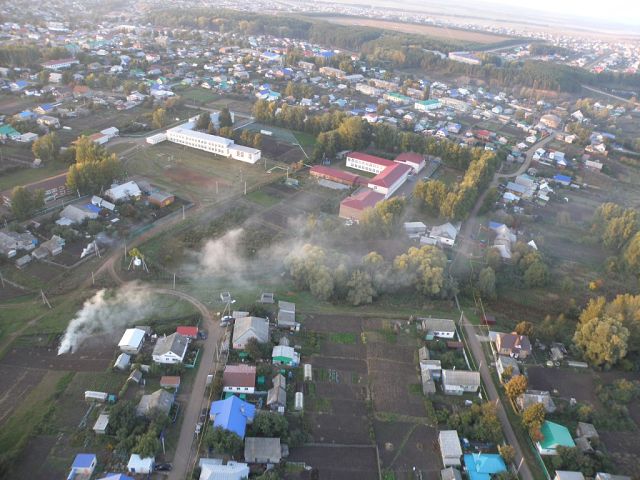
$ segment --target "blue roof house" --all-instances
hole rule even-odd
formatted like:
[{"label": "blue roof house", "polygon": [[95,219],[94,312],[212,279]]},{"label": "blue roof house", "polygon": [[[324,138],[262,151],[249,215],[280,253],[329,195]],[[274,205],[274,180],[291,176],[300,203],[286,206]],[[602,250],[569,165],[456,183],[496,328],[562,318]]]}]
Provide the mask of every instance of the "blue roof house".
[{"label": "blue roof house", "polygon": [[81,454],[77,454],[71,467],[71,470],[66,480],[72,480],[78,476],[86,476],[87,478],[92,475],[97,463],[97,458],[95,454],[79,453]]},{"label": "blue roof house", "polygon": [[490,480],[492,475],[508,470],[502,458],[499,454],[486,454],[480,453],[478,454],[464,454],[464,461],[465,467],[469,476],[470,480]]},{"label": "blue roof house", "polygon": [[98,479],[99,480],[134,480],[133,477],[128,476],[124,474],[118,473],[108,473],[107,475]]},{"label": "blue roof house", "polygon": [[247,424],[252,422],[255,416],[255,406],[242,400],[235,396],[232,396],[224,400],[212,402],[210,410],[210,418],[213,422],[213,426],[222,428],[233,432],[244,438]]},{"label": "blue roof house", "polygon": [[555,174],[557,175],[554,175],[553,179],[555,182],[565,186],[569,186],[570,185],[572,180],[570,176],[563,175],[559,174]]}]

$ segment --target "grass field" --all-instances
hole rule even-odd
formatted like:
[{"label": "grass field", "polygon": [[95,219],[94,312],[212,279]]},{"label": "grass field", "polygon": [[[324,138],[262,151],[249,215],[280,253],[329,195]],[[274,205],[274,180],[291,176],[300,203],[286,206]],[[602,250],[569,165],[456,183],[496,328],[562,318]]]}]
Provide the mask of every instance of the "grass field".
[{"label": "grass field", "polygon": [[177,93],[185,99],[185,100],[202,104],[208,103],[216,100],[220,98],[220,95],[203,88],[196,87],[193,87],[182,90],[176,90]]},{"label": "grass field", "polygon": [[309,133],[303,132],[294,131],[293,134],[300,145],[304,148],[311,148],[315,146],[316,142],[316,137]]},{"label": "grass field", "polygon": [[260,190],[256,190],[247,194],[246,198],[253,202],[263,206],[268,207],[272,206],[280,202],[281,200],[266,193]]},{"label": "grass field", "polygon": [[68,167],[61,163],[55,162],[49,162],[39,168],[25,168],[9,173],[4,173],[0,175],[0,191],[8,190],[16,186],[29,184],[67,171]]},{"label": "grass field", "polygon": [[380,20],[366,18],[326,16],[327,17],[315,17],[323,20],[341,25],[371,27],[398,32],[423,35],[429,37],[452,41],[456,41],[468,43],[487,44],[496,43],[507,40],[507,37],[487,33],[433,26]]},{"label": "grass field", "polygon": [[222,157],[206,152],[177,145],[167,142],[152,147],[142,149],[134,154],[127,163],[127,169],[129,174],[145,176],[153,183],[161,186],[178,195],[186,195],[192,199],[215,201],[225,198],[233,194],[242,192],[244,188],[244,182],[247,182],[247,190],[251,190],[266,180],[274,180],[264,170],[261,163],[253,165]]}]

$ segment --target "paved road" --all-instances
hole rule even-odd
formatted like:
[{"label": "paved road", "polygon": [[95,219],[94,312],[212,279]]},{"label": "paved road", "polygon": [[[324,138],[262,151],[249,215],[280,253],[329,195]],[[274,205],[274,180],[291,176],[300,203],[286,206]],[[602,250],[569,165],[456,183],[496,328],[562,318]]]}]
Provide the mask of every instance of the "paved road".
[{"label": "paved road", "polygon": [[617,96],[607,92],[585,85],[581,85],[582,87],[583,88],[592,92],[596,93],[613,98],[617,100],[637,106],[640,106],[640,102],[634,102],[629,99],[627,99],[623,97]]},{"label": "paved road", "polygon": [[522,480],[535,480],[527,464],[524,460],[523,451],[520,445],[506,413],[505,408],[502,403],[487,364],[488,363],[473,325],[471,325],[463,314],[463,327],[468,344],[475,359],[476,363],[479,367],[481,378],[485,387],[490,400],[496,405],[497,414],[502,426],[506,439],[506,443],[514,447],[515,453],[515,461],[516,465],[521,465],[519,473]]}]

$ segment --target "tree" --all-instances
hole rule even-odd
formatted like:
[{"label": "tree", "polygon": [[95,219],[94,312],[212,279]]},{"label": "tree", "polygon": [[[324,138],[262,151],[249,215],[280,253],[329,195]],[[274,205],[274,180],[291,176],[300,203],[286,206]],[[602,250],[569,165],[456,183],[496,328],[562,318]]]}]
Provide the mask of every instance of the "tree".
[{"label": "tree", "polygon": [[365,211],[361,224],[363,231],[367,237],[375,236],[381,234],[382,236],[389,237],[396,231],[400,223],[406,204],[404,197],[395,197],[377,203],[373,208]]},{"label": "tree", "polygon": [[281,414],[265,411],[261,411],[255,418],[252,427],[252,429],[257,436],[268,437],[285,437],[288,435],[289,427],[287,419]]},{"label": "tree", "polygon": [[347,301],[351,304],[355,306],[372,303],[373,297],[377,294],[372,284],[371,278],[369,274],[360,270],[355,270],[346,285],[348,289],[347,297]]},{"label": "tree", "polygon": [[224,107],[220,112],[219,117],[219,124],[220,128],[228,127],[232,127],[233,126],[233,122],[231,114],[228,108]]},{"label": "tree", "polygon": [[371,129],[369,123],[361,117],[354,116],[346,119],[342,122],[337,131],[340,139],[341,148],[352,150],[360,150],[368,147],[371,140]]},{"label": "tree", "polygon": [[512,464],[515,460],[515,450],[513,446],[505,444],[498,446],[498,450],[504,461],[506,465]]},{"label": "tree", "polygon": [[511,378],[505,385],[505,391],[508,397],[513,401],[522,394],[526,392],[528,384],[527,379],[524,375],[518,375]]},{"label": "tree", "polygon": [[60,152],[60,143],[56,134],[53,132],[36,139],[32,146],[32,151],[35,157],[40,159],[45,162],[56,160]]},{"label": "tree", "polygon": [[163,128],[166,124],[166,109],[159,107],[153,111],[152,116],[152,125],[157,129]]},{"label": "tree", "polygon": [[447,262],[447,258],[441,250],[432,246],[424,246],[420,248],[412,247],[407,252],[395,258],[393,265],[394,281],[402,285],[408,286],[412,286],[420,293],[424,295],[435,296],[442,293],[445,285],[444,280],[444,270]]},{"label": "tree", "polygon": [[234,135],[233,128],[228,126],[224,127],[221,126],[219,130],[219,136],[231,139],[235,136]]},{"label": "tree", "polygon": [[448,191],[446,184],[439,180],[432,180],[428,181],[422,181],[418,182],[414,190],[414,195],[418,205],[420,207],[427,210],[432,213],[438,215],[440,214],[441,208],[446,199]]},{"label": "tree", "polygon": [[536,403],[531,405],[524,410],[522,414],[522,422],[525,427],[531,432],[532,431],[540,430],[545,420],[546,412],[543,403]]},{"label": "tree", "polygon": [[484,267],[480,272],[478,279],[478,288],[482,297],[492,300],[496,298],[496,280],[495,271],[490,267]]},{"label": "tree", "polygon": [[204,440],[206,445],[211,449],[218,453],[227,454],[233,457],[237,457],[243,449],[243,440],[234,432],[217,427],[208,429]]},{"label": "tree", "polygon": [[549,274],[547,266],[541,261],[534,261],[526,270],[524,274],[524,280],[527,287],[537,287],[544,286],[548,281]]},{"label": "tree", "polygon": [[534,331],[534,327],[532,323],[526,321],[522,321],[517,324],[514,331],[519,335],[529,336],[530,337],[533,335]]},{"label": "tree", "polygon": [[208,112],[203,112],[198,116],[196,124],[195,129],[198,130],[204,131],[208,129],[211,122],[210,115]]},{"label": "tree", "polygon": [[132,452],[137,454],[144,458],[151,457],[155,457],[157,452],[160,448],[160,442],[156,433],[154,429],[151,429],[139,437],[136,446],[132,450]]},{"label": "tree", "polygon": [[634,235],[629,242],[624,252],[624,259],[627,267],[632,273],[636,275],[640,275],[640,232]]},{"label": "tree", "polygon": [[252,360],[257,362],[263,358],[262,351],[260,344],[256,338],[250,338],[247,342],[245,346],[245,351],[249,356]]},{"label": "tree", "polygon": [[12,192],[11,205],[12,212],[18,220],[26,220],[35,211],[44,206],[44,192],[41,190],[32,191],[21,186],[19,186],[14,188]]},{"label": "tree", "polygon": [[626,356],[628,347],[629,331],[624,325],[621,316],[604,315],[582,320],[582,316],[574,336],[574,343],[582,352],[586,360],[595,366],[607,369],[614,365],[620,360]]}]

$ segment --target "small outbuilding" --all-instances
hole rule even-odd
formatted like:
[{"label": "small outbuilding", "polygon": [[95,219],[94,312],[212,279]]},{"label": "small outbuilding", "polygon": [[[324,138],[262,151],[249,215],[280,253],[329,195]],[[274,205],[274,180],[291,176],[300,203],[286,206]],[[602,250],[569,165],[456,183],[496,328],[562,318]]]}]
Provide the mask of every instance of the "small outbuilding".
[{"label": "small outbuilding", "polygon": [[132,454],[128,462],[127,467],[129,473],[136,474],[149,474],[153,472],[155,464],[155,459],[151,457],[142,458],[139,454]]},{"label": "small outbuilding", "polygon": [[134,328],[131,328],[126,330],[118,345],[121,351],[130,355],[134,355],[138,354],[141,348],[144,341],[145,336],[145,332],[142,330]]}]

